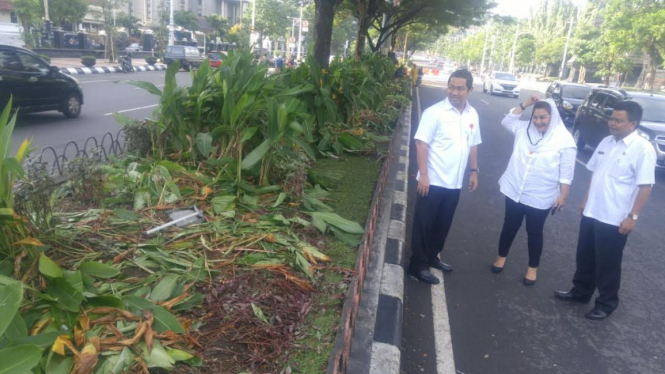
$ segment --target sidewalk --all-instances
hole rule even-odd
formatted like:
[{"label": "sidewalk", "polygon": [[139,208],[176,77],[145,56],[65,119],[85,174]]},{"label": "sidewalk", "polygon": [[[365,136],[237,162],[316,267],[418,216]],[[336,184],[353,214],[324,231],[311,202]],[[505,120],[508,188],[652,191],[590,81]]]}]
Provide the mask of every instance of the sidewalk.
[{"label": "sidewalk", "polygon": [[[117,63],[107,61],[109,59],[97,59],[96,63],[93,67],[89,68],[82,65],[80,58],[52,58],[50,64],[59,67],[61,72],[72,75],[96,74],[113,73],[123,72]],[[140,64],[134,64],[134,69],[137,71],[153,71],[166,70],[166,65],[162,64],[148,65],[144,59],[134,59],[133,62],[144,62]]]}]

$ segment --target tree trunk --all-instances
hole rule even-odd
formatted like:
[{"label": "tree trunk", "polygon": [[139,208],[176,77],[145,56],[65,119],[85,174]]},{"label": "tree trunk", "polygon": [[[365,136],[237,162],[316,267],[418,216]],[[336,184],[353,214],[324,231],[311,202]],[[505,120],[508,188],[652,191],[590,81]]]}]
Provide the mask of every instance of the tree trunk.
[{"label": "tree trunk", "polygon": [[315,0],[315,14],[314,31],[313,56],[317,61],[321,68],[327,68],[329,65],[329,59],[331,47],[332,31],[335,12],[336,7],[341,3],[341,0]]},{"label": "tree trunk", "polygon": [[359,3],[358,6],[359,17],[358,24],[358,30],[356,44],[355,52],[354,56],[357,61],[363,53],[365,47],[366,41],[366,37],[368,29],[370,25],[370,21],[369,16],[367,12],[366,5]]},{"label": "tree trunk", "polygon": [[644,56],[643,57],[643,64],[642,69],[635,85],[635,87],[643,87],[645,82],[645,77],[647,72],[648,66],[648,56],[646,55]]},{"label": "tree trunk", "polygon": [[658,52],[653,48],[651,48],[649,55],[648,65],[646,74],[644,80],[644,90],[653,90],[654,88],[655,81],[657,70],[658,63],[657,62],[658,56]]}]

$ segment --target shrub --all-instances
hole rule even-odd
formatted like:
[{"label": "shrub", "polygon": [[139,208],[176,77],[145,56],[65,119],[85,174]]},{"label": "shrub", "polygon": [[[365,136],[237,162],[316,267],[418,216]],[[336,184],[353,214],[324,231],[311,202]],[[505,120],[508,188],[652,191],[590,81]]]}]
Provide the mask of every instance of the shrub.
[{"label": "shrub", "polygon": [[87,67],[91,67],[95,65],[96,63],[96,57],[92,56],[82,56],[81,59],[82,64]]},{"label": "shrub", "polygon": [[125,119],[119,120],[123,126],[126,141],[125,145],[127,153],[136,155],[140,157],[145,157],[149,155],[153,147],[153,142],[157,137],[159,133],[159,129],[155,122],[151,121],[136,121]]},{"label": "shrub", "polygon": [[43,233],[51,227],[53,222],[52,211],[52,200],[56,185],[55,181],[48,171],[46,163],[41,163],[34,159],[29,159],[25,168],[26,170],[26,175],[17,185],[15,189],[15,209],[18,214],[27,218],[28,226],[34,237],[39,233]]},{"label": "shrub", "polygon": [[154,65],[156,63],[157,59],[157,58],[153,56],[149,56],[145,58],[145,61],[150,65]]},{"label": "shrub", "polygon": [[87,157],[83,156],[74,159],[68,163],[68,170],[70,178],[68,182],[68,185],[73,197],[80,202],[85,204],[96,203],[100,202],[103,192],[103,187],[102,172],[98,166],[99,153]]},{"label": "shrub", "polygon": [[51,59],[50,57],[43,54],[39,54],[39,58],[40,57],[48,63],[50,64],[51,63]]}]

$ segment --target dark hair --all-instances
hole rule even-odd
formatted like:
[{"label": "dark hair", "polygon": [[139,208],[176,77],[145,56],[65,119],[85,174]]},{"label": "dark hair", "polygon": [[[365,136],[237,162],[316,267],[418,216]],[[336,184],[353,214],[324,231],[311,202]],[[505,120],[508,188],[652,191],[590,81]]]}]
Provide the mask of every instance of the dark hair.
[{"label": "dark hair", "polygon": [[615,105],[614,110],[617,111],[626,111],[629,121],[635,121],[639,124],[641,121],[643,113],[643,109],[637,102],[631,101],[622,101]]},{"label": "dark hair", "polygon": [[462,78],[466,80],[466,85],[469,90],[471,90],[473,86],[473,77],[471,73],[468,70],[464,69],[454,71],[449,77],[448,84],[454,78]]},{"label": "dark hair", "polygon": [[539,101],[534,104],[533,112],[534,110],[534,113],[536,109],[545,109],[550,115],[551,117],[552,113],[552,109],[549,103],[545,101]]}]

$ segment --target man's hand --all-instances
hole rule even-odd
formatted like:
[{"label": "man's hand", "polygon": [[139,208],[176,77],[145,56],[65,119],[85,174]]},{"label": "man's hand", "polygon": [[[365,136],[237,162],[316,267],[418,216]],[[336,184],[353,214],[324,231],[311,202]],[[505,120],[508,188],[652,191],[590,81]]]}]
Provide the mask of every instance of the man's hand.
[{"label": "man's hand", "polygon": [[565,205],[566,204],[567,196],[564,195],[560,195],[557,199],[554,205],[554,209],[557,211],[561,210]]},{"label": "man's hand", "polygon": [[421,196],[426,197],[428,196],[429,189],[430,183],[428,177],[429,176],[421,175],[418,181],[417,191]]},{"label": "man's hand", "polygon": [[478,173],[476,172],[471,172],[469,178],[469,191],[471,192],[475,191],[478,185]]},{"label": "man's hand", "polygon": [[635,222],[632,218],[628,217],[623,220],[619,228],[619,233],[624,235],[628,235],[629,234],[633,231],[635,226]]}]

